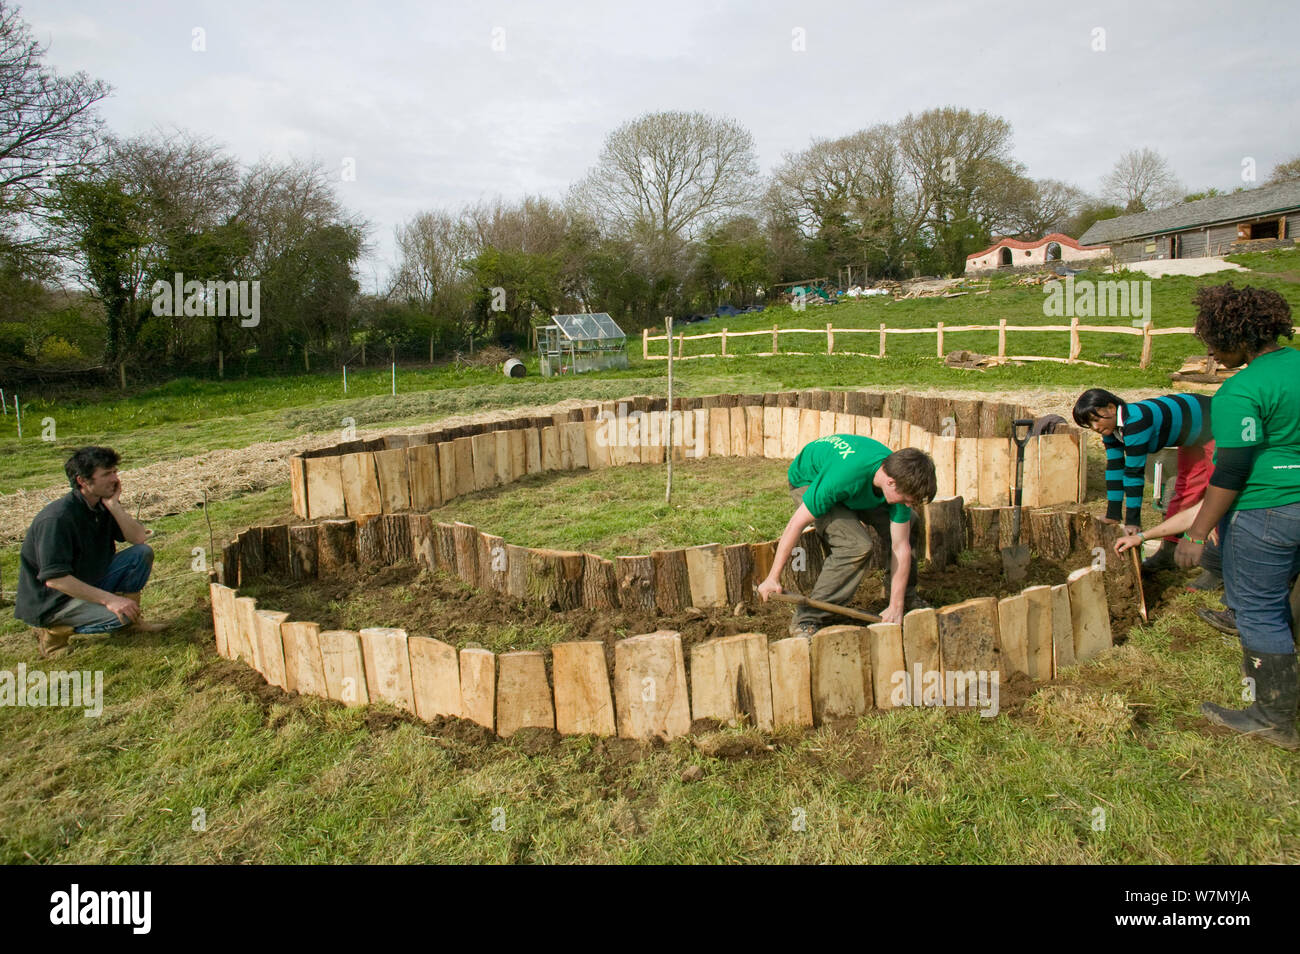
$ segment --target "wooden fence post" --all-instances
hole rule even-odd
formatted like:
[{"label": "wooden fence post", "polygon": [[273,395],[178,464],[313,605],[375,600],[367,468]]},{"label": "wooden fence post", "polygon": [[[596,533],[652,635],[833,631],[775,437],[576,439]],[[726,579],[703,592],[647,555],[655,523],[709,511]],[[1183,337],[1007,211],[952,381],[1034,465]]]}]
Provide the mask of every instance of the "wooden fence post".
[{"label": "wooden fence post", "polygon": [[1152,320],[1148,317],[1143,325],[1142,334],[1143,339],[1140,363],[1140,368],[1145,369],[1149,366],[1152,356],[1152,346],[1153,342],[1152,329]]},{"label": "wooden fence post", "polygon": [[643,331],[643,360],[649,360],[649,328],[645,328]]},{"label": "wooden fence post", "polygon": [[834,340],[833,323],[827,322],[827,352],[828,356],[833,354]]},{"label": "wooden fence post", "polygon": [[1003,318],[999,322],[998,353],[998,357],[1002,358],[1006,356],[1006,335],[1007,319]]},{"label": "wooden fence post", "polygon": [[941,321],[936,323],[937,339],[937,357],[941,359],[944,357],[944,323]]},{"label": "wooden fence post", "polygon": [[878,357],[882,359],[886,356],[886,324],[882,322],[879,327],[879,342]]},{"label": "wooden fence post", "polygon": [[1076,363],[1081,350],[1080,338],[1078,328],[1079,322],[1078,315],[1071,316],[1070,345],[1068,363]]},{"label": "wooden fence post", "polygon": [[778,341],[778,325],[774,323],[772,331],[772,354],[774,355],[779,352]]},{"label": "wooden fence post", "polygon": [[[679,333],[678,338],[678,352],[677,356],[679,359],[683,357],[684,351],[684,343],[685,337],[684,333]],[[670,346],[671,348],[671,341]]]},{"label": "wooden fence post", "polygon": [[724,326],[721,333],[721,356],[727,356],[727,330]]}]

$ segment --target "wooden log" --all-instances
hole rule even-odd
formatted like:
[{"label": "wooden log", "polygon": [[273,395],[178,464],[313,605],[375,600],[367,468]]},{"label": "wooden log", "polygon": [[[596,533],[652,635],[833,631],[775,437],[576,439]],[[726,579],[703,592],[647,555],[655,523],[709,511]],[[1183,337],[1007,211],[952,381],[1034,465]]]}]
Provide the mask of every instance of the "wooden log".
[{"label": "wooden log", "polygon": [[640,429],[639,462],[645,464],[656,464],[665,462],[667,450],[664,443],[666,430],[665,417],[666,412],[660,411],[651,411],[642,419]]},{"label": "wooden log", "polygon": [[730,449],[729,456],[742,457],[748,456],[748,426],[745,406],[738,404],[727,409],[729,418]]},{"label": "wooden log", "polygon": [[932,501],[924,506],[925,542],[924,558],[935,567],[942,567],[956,562],[964,545],[964,532],[962,499],[959,497]]},{"label": "wooden log", "polygon": [[931,441],[930,455],[935,465],[936,479],[936,496],[941,497],[957,496],[956,461],[956,440],[950,437],[936,436]]},{"label": "wooden log", "polygon": [[688,448],[688,457],[698,459],[710,456],[711,452],[709,429],[708,409],[696,408],[691,411],[692,425],[689,431],[693,439],[692,443]]},{"label": "wooden log", "polygon": [[897,623],[880,623],[868,625],[869,660],[873,683],[875,706],[880,709],[890,709],[906,703],[907,670],[905,660],[902,625]]},{"label": "wooden log", "polygon": [[526,576],[527,554],[526,548],[506,543],[505,547],[506,553],[506,594],[515,599],[522,600],[527,598],[527,580]]},{"label": "wooden log", "polygon": [[584,423],[584,437],[586,444],[586,450],[589,466],[593,469],[601,469],[611,466],[611,459],[609,435],[611,428],[604,421],[592,420]]},{"label": "wooden log", "polygon": [[559,442],[559,433],[556,427],[552,426],[541,429],[541,471],[553,471],[561,468],[561,458]]},{"label": "wooden log", "polygon": [[210,585],[210,596],[212,612],[214,635],[218,654],[226,658],[236,659],[237,635],[232,635],[232,631],[237,630],[238,622],[235,613],[235,589],[213,581]]},{"label": "wooden log", "polygon": [[382,518],[384,529],[384,564],[393,565],[413,560],[413,553],[409,517],[409,513],[387,513]]},{"label": "wooden log", "polygon": [[496,466],[496,436],[492,433],[481,433],[470,437],[474,486],[474,490],[484,490],[498,485]]},{"label": "wooden log", "polygon": [[783,409],[779,407],[771,407],[765,406],[763,410],[763,457],[767,459],[780,459],[782,454]]},{"label": "wooden log", "polygon": [[677,613],[691,604],[691,596],[688,567],[684,550],[680,549],[652,551],[651,556],[654,565],[656,605],[660,612],[667,614]]},{"label": "wooden log", "polygon": [[561,452],[563,469],[588,469],[585,427],[582,422],[564,424],[560,429],[561,439]]},{"label": "wooden log", "polygon": [[441,498],[444,505],[456,497],[459,491],[456,470],[456,456],[453,442],[448,441],[438,443],[438,473]]},{"label": "wooden log", "polygon": [[1026,602],[1026,658],[1028,675],[1036,681],[1048,681],[1054,676],[1054,611],[1052,586],[1033,586],[1025,589],[1022,594]]},{"label": "wooden log", "polygon": [[260,637],[257,616],[257,600],[249,597],[236,597],[234,601],[235,613],[235,624],[233,632],[236,656],[258,672],[262,670],[260,659]]},{"label": "wooden log", "polygon": [[304,459],[300,454],[290,455],[289,464],[291,496],[291,504],[294,514],[302,519],[306,519],[308,515],[307,491]]},{"label": "wooden log", "polygon": [[357,537],[357,522],[351,518],[346,520],[328,520],[316,525],[317,576],[321,579],[333,578],[343,573],[347,567],[358,564]]},{"label": "wooden log", "polygon": [[340,459],[336,457],[306,458],[304,462],[308,510],[307,518],[314,520],[327,517],[343,517],[346,513],[346,505],[343,487]]},{"label": "wooden log", "polygon": [[999,549],[1000,540],[999,533],[999,524],[1000,508],[992,507],[967,507],[964,511],[967,529],[967,548],[978,552],[991,552]]},{"label": "wooden log", "polygon": [[614,694],[619,737],[644,740],[659,739],[670,740],[688,733],[691,723],[686,675],[680,634],[668,630],[618,640],[614,648]]},{"label": "wooden log", "polygon": [[977,438],[957,438],[955,450],[955,495],[969,501],[980,500],[979,442]]},{"label": "wooden log", "polygon": [[263,573],[275,578],[284,579],[289,576],[289,541],[287,524],[277,524],[261,528],[263,533]]},{"label": "wooden log", "polygon": [[408,514],[407,519],[408,533],[412,558],[423,568],[431,571],[437,568],[433,522],[427,514]]},{"label": "wooden log", "polygon": [[976,438],[982,436],[998,436],[993,434],[986,435],[981,433],[980,426],[980,402],[968,400],[956,400],[951,402],[951,414],[954,419],[954,436],[960,438]]},{"label": "wooden log", "polygon": [[366,452],[342,455],[340,459],[341,477],[347,513],[351,516],[379,513],[383,511],[383,500],[379,487],[378,477],[373,454]]},{"label": "wooden log", "polygon": [[798,434],[795,446],[795,455],[800,450],[820,437],[820,415],[817,411],[798,409]]},{"label": "wooden log", "polygon": [[533,427],[524,430],[525,450],[525,468],[527,474],[542,473],[541,446],[541,434],[540,429]]},{"label": "wooden log", "polygon": [[317,529],[313,524],[288,527],[289,563],[289,578],[294,581],[301,581],[315,579],[317,575]]},{"label": "wooden log", "polygon": [[1011,502],[1011,493],[1010,489],[1014,475],[1012,469],[1014,467],[1010,441],[1004,437],[982,437],[978,439],[979,477],[979,501],[988,506],[1005,506]]},{"label": "wooden log", "polygon": [[527,474],[527,454],[525,432],[516,426],[504,431],[504,452],[498,439],[498,466],[506,482],[515,482]]},{"label": "wooden log", "polygon": [[1073,626],[1068,583],[1063,583],[1051,587],[1052,625],[1052,648],[1053,652],[1052,679],[1056,677],[1062,669],[1076,665],[1077,661],[1074,652]]},{"label": "wooden log", "polygon": [[584,554],[584,563],[582,575],[582,605],[589,608],[600,609],[615,609],[618,605],[618,593],[613,562],[593,554]]},{"label": "wooden log", "polygon": [[753,565],[751,547],[747,544],[734,544],[724,547],[722,552],[727,604],[733,606],[739,603],[750,603],[757,599],[754,592]]},{"label": "wooden log", "polygon": [[359,634],[354,631],[336,631],[332,630],[319,633],[319,641],[328,698],[342,702],[351,707],[369,704],[369,700],[363,651]]},{"label": "wooden log", "polygon": [[1008,676],[1015,671],[1028,675],[1030,671],[1029,658],[1029,638],[1028,605],[1025,595],[1021,593],[998,600],[998,625],[1002,663]]},{"label": "wooden log", "polygon": [[457,520],[453,525],[453,536],[456,574],[463,581],[475,587],[480,585],[478,574],[478,532],[476,527]]},{"label": "wooden log", "polygon": [[1065,511],[1036,510],[1025,513],[1028,522],[1029,540],[1034,551],[1046,559],[1057,562],[1064,561],[1072,551],[1071,514]]},{"label": "wooden log", "polygon": [[284,621],[281,626],[286,672],[286,691],[328,699],[328,691],[320,645],[320,626],[313,622],[294,622]]},{"label": "wooden log", "polygon": [[461,649],[459,654],[461,701],[461,717],[494,731],[496,707],[496,656],[488,650],[477,648]]},{"label": "wooden log", "polygon": [[1079,478],[1077,441],[1069,433],[1043,434],[1036,439],[1038,446],[1036,480],[1038,493],[1036,506],[1047,506],[1078,501]]},{"label": "wooden log", "polygon": [[499,669],[498,676],[496,726],[498,735],[508,737],[523,728],[555,729],[555,715],[552,703],[552,692],[547,680],[544,655],[537,651],[516,651],[501,654],[498,658]]},{"label": "wooden log", "polygon": [[872,707],[873,691],[865,627],[836,625],[820,629],[812,636],[810,654],[811,687],[814,721],[818,726],[833,720],[859,717]]},{"label": "wooden log", "polygon": [[745,437],[746,441],[745,456],[753,458],[761,458],[765,456],[764,443],[764,421],[765,409],[761,406],[746,405],[744,410],[746,430]]},{"label": "wooden log", "polygon": [[434,525],[434,554],[436,568],[444,572],[456,575],[455,531],[453,523],[439,522]]},{"label": "wooden log", "polygon": [[369,697],[373,701],[384,701],[414,713],[415,707],[407,635],[403,629],[372,627],[360,630]]},{"label": "wooden log", "polygon": [[998,621],[998,600],[994,597],[982,597],[943,607],[936,611],[940,643],[940,655],[946,690],[950,685],[955,690],[952,698],[945,697],[948,705],[973,705],[976,697],[976,686],[982,673],[991,680],[993,672],[1000,671]]},{"label": "wooden log", "polygon": [[762,582],[770,573],[775,557],[777,541],[766,541],[750,545],[751,559],[753,566],[753,579],[756,585]]},{"label": "wooden log", "polygon": [[904,661],[908,676],[906,684],[905,704],[913,706],[934,706],[943,704],[942,672],[937,615],[933,607],[913,610],[905,614],[903,620],[903,645]]},{"label": "wooden log", "polygon": [[552,646],[556,730],[563,735],[591,734],[601,736],[612,736],[616,733],[615,713],[603,646],[600,641],[559,642]]},{"label": "wooden log", "polygon": [[[504,429],[499,429],[493,432],[495,443],[495,485],[502,486],[510,483],[513,479],[512,470],[510,436],[511,431]],[[584,461],[585,459],[585,435],[583,439]],[[582,425],[578,425],[580,432]]]},{"label": "wooden log", "polygon": [[473,437],[458,437],[451,442],[454,459],[454,465],[453,470],[456,483],[455,496],[462,496],[474,492],[477,488],[477,480],[475,468]]},{"label": "wooden log", "polygon": [[1085,662],[1112,646],[1112,636],[1107,597],[1102,570],[1086,566],[1071,573],[1067,579],[1072,625],[1074,633],[1074,649],[1076,662]]},{"label": "wooden log", "polygon": [[529,548],[525,557],[525,586],[529,600],[557,610],[574,609],[582,604],[582,577],[584,554],[571,551]]},{"label": "wooden log", "polygon": [[237,539],[227,544],[221,551],[221,583],[232,588],[239,587],[239,544]]},{"label": "wooden log", "polygon": [[730,409],[723,407],[715,407],[708,410],[709,432],[709,442],[711,453],[717,456],[730,456],[732,451],[731,424],[731,418]]},{"label": "wooden log", "polygon": [[508,555],[503,538],[482,531],[478,532],[478,564],[477,575],[480,588],[504,594],[508,589]]},{"label": "wooden log", "polygon": [[624,609],[648,611],[656,608],[655,570],[652,556],[620,556],[614,560],[619,605]]},{"label": "wooden log", "polygon": [[810,525],[801,534],[788,564],[782,571],[782,588],[792,589],[805,594],[810,594],[825,563],[825,551],[814,526]]},{"label": "wooden log", "polygon": [[801,410],[796,407],[782,408],[781,447],[780,458],[792,460],[796,456],[803,445],[800,441]]},{"label": "wooden log", "polygon": [[[1139,564],[1130,558],[1115,558],[1114,545],[1117,538],[1123,534],[1123,526],[1106,524],[1085,513],[1070,518],[1077,550],[1085,551],[1089,565],[1100,567],[1104,573],[1104,586],[1108,603],[1120,606],[1141,606],[1142,590]],[[1076,636],[1076,649],[1079,642]]]},{"label": "wooden log", "polygon": [[264,575],[265,569],[264,540],[264,527],[254,526],[242,531],[237,538],[238,543],[239,577],[242,585],[248,582],[258,580]]},{"label": "wooden log", "polygon": [[[997,523],[998,531],[998,549],[1004,549],[1016,545],[1016,539],[1014,531],[1016,507],[1003,507],[999,509]],[[1029,540],[1028,517],[1029,511],[1026,507],[1022,512],[1019,539],[1019,543],[1025,543]]]},{"label": "wooden log", "polygon": [[386,565],[385,525],[382,514],[358,515],[357,522],[357,549],[358,561],[361,566],[372,567]]},{"label": "wooden log", "polygon": [[443,505],[442,487],[437,444],[421,444],[407,448],[407,467],[410,486],[410,505],[412,509],[425,512]]},{"label": "wooden log", "polygon": [[692,647],[690,664],[692,713],[693,720],[710,719],[734,726],[743,719],[747,724],[769,732],[773,727],[773,714],[770,664],[766,637],[760,633],[746,633],[707,640]]},{"label": "wooden log", "polygon": [[772,694],[773,725],[776,730],[788,726],[803,727],[812,727],[814,723],[811,692],[810,641],[801,637],[788,637],[769,643],[769,665],[771,676]]},{"label": "wooden log", "polygon": [[719,544],[706,544],[685,549],[685,554],[691,605],[700,608],[710,608],[728,605],[727,583],[722,550]]}]

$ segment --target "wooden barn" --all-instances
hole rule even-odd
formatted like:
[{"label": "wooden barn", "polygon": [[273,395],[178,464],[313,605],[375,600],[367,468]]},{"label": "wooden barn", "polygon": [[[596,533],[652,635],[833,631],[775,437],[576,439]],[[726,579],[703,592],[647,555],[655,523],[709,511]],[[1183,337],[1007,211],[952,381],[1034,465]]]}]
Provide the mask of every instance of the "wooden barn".
[{"label": "wooden barn", "polygon": [[1082,245],[1110,244],[1117,262],[1217,256],[1294,244],[1294,236],[1300,233],[1300,179],[1278,184],[1095,222],[1079,239]]}]

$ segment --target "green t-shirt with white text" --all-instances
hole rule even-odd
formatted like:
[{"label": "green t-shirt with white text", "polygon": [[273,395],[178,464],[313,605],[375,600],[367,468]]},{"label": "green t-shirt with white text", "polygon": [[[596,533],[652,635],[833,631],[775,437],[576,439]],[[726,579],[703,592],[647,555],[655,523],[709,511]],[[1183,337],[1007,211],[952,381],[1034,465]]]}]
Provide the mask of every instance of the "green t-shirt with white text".
[{"label": "green t-shirt with white text", "polygon": [[1275,507],[1300,501],[1300,351],[1285,346],[1276,351],[1259,355],[1238,373],[1227,379],[1214,396],[1211,403],[1212,429],[1217,448],[1257,448],[1249,478],[1231,508],[1245,510]]},{"label": "green t-shirt with white text", "polygon": [[[837,434],[816,439],[803,447],[788,469],[789,482],[793,488],[806,487],[802,501],[815,518],[824,516],[837,504],[855,511],[863,511],[886,505],[883,495],[873,484],[873,480],[882,463],[892,452],[886,445],[865,436]],[[889,505],[890,520],[895,523],[906,523],[912,519],[912,510],[902,503]]]}]

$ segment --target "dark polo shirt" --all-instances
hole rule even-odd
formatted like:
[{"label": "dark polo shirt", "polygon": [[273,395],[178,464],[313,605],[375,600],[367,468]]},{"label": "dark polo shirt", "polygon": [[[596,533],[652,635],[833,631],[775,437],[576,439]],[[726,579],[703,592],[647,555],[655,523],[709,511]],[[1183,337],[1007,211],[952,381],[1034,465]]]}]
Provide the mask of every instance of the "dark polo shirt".
[{"label": "dark polo shirt", "polygon": [[124,536],[112,514],[100,503],[92,510],[80,493],[74,491],[46,506],[38,513],[25,537],[21,549],[15,616],[33,626],[43,626],[42,621],[72,598],[45,585],[45,581],[69,575],[92,586],[106,575],[116,551],[115,542],[124,542]]}]

